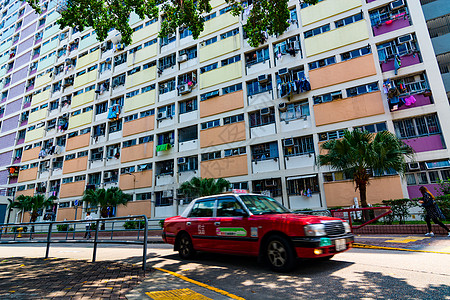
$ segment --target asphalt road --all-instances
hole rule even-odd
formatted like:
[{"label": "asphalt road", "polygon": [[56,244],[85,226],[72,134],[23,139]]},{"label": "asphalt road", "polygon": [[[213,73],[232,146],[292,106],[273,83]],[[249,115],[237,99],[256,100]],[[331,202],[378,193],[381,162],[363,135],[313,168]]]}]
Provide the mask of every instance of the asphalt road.
[{"label": "asphalt road", "polygon": [[[149,266],[166,269],[246,299],[450,299],[450,254],[425,253],[364,249],[354,249],[336,256],[329,262],[300,262],[298,267],[294,272],[286,274],[274,273],[258,263],[255,258],[241,257],[202,253],[193,261],[182,261],[169,245],[149,245]],[[139,247],[108,247],[99,247],[98,260],[138,260],[142,252]],[[91,258],[92,248],[76,246],[52,247],[50,254],[52,257],[81,258],[87,259]],[[17,246],[0,246],[0,257],[12,256],[37,257],[44,254],[45,249],[36,245],[31,253],[29,247]],[[171,290],[170,284],[164,285],[167,280],[159,281],[153,276],[148,276],[137,288],[141,296],[135,299],[149,299],[145,292],[155,288],[157,282],[157,290]],[[193,285],[186,282],[186,288]],[[207,295],[215,300],[215,296]]]}]

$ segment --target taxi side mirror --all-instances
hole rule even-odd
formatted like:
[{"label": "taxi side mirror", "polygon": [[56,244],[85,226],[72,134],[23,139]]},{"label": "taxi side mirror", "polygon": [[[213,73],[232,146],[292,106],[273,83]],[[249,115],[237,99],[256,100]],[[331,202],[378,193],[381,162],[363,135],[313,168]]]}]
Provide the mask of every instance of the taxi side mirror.
[{"label": "taxi side mirror", "polygon": [[248,215],[248,214],[245,210],[241,209],[234,209],[233,214],[235,215],[233,216],[238,216],[247,217]]}]

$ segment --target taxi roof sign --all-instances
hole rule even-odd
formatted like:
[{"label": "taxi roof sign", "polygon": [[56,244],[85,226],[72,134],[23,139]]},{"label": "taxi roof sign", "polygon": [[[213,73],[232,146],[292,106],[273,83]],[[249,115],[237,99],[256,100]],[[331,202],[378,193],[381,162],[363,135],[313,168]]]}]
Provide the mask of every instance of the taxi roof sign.
[{"label": "taxi roof sign", "polygon": [[232,189],[232,192],[236,194],[245,194],[249,193],[249,191],[244,189]]}]

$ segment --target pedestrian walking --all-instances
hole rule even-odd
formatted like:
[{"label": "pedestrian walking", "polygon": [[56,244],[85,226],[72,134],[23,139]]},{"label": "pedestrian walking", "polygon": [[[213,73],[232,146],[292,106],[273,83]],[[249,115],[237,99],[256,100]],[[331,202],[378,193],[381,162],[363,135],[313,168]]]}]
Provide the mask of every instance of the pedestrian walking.
[{"label": "pedestrian walking", "polygon": [[434,236],[432,229],[430,220],[433,220],[434,223],[439,225],[447,231],[449,238],[450,236],[450,229],[445,226],[439,219],[445,220],[445,217],[435,201],[435,197],[431,193],[425,186],[420,186],[419,190],[422,194],[423,198],[419,201],[425,209],[426,211],[425,221],[427,222],[428,232],[424,235],[429,236]]},{"label": "pedestrian walking", "polygon": [[91,222],[89,222],[93,219],[91,215],[90,216],[90,212],[87,212],[86,215],[85,220],[87,221],[86,228],[86,232],[84,238],[90,239],[91,237],[90,229],[91,225]]}]

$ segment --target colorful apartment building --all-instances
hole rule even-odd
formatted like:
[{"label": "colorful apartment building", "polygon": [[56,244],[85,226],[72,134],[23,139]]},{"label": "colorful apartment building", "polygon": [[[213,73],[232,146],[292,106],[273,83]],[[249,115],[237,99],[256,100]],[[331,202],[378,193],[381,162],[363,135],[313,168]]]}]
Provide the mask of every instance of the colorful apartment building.
[{"label": "colorful apartment building", "polygon": [[315,166],[322,142],[341,137],[344,130],[366,129],[372,133],[388,129],[416,150],[416,162],[411,163],[405,178],[394,174],[374,174],[368,189],[368,203],[375,204],[383,200],[417,196],[420,184],[433,188],[440,179],[450,178],[449,151],[447,145],[450,138],[450,110],[443,78],[448,89],[448,70],[442,76],[437,62],[443,53],[429,34],[425,17],[445,6],[448,10],[448,0],[429,1],[422,7],[419,0],[325,0],[312,7],[293,0],[289,2],[290,26],[281,36],[270,36],[257,48],[250,47],[243,29],[248,13],[234,18],[224,0],[211,0],[213,10],[205,19],[205,29],[196,41],[188,29],[180,28],[175,35],[162,39],[157,37],[160,20],[141,20],[133,14],[129,21],[133,29],[133,45],[123,46],[116,31],[111,31],[105,42],[99,42],[91,28],[81,32],[68,28],[62,30],[54,23],[59,17],[55,1],[46,1],[46,9],[38,16],[25,2],[8,0],[2,4],[0,47],[1,86],[0,183],[10,197],[40,193],[58,196],[58,204],[46,211],[60,220],[75,218],[75,204],[86,189],[117,186],[134,197],[132,202],[112,213],[118,216],[141,214],[161,218],[177,214],[188,202],[178,192],[179,185],[195,176],[228,179],[234,188],[269,194],[291,209],[321,208],[352,205],[359,196],[352,182],[339,172]]}]

